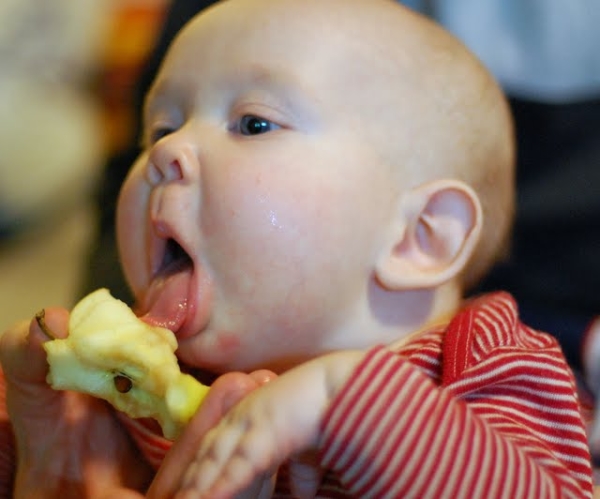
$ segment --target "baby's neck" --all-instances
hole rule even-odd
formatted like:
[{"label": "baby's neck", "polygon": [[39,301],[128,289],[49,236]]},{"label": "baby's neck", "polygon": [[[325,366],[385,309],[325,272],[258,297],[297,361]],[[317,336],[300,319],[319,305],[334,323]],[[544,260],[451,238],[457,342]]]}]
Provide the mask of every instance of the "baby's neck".
[{"label": "baby's neck", "polygon": [[398,292],[391,292],[380,289],[372,289],[372,302],[371,310],[374,319],[379,326],[382,337],[381,341],[394,343],[407,337],[431,328],[448,323],[461,307],[463,299],[460,287],[455,280],[433,289],[421,290],[410,290]]},{"label": "baby's neck", "polygon": [[358,349],[363,350],[379,344],[394,344],[416,333],[447,323],[456,314],[462,303],[460,288],[457,283],[451,282],[433,289],[423,290],[390,291],[385,289],[376,282],[372,282],[369,288],[368,297],[362,308],[357,308],[354,314],[350,314],[345,322],[320,344],[324,351],[344,349]]},{"label": "baby's neck", "polygon": [[456,286],[439,288],[435,291],[436,297],[433,301],[433,305],[431,310],[426,319],[413,331],[408,333],[395,343],[396,346],[406,343],[412,338],[423,332],[442,327],[449,323],[462,305],[463,299],[458,289],[450,289]]}]

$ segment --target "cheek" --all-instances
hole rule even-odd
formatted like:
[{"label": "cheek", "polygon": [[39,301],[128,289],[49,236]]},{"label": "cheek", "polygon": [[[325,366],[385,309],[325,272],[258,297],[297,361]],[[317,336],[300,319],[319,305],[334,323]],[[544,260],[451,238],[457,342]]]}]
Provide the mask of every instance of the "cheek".
[{"label": "cheek", "polygon": [[207,197],[202,218],[207,238],[219,241],[220,251],[224,251],[229,259],[242,261],[247,264],[263,262],[275,264],[279,261],[287,264],[310,253],[321,233],[320,224],[325,222],[320,214],[320,208],[314,201],[315,196],[285,182],[278,182],[273,178],[264,181],[259,175],[249,179],[238,178],[231,180],[220,188],[214,189],[215,198]]},{"label": "cheek", "polygon": [[[213,191],[219,193],[219,199],[207,199],[203,216],[211,259],[218,268],[217,274],[226,295],[261,295],[278,304],[287,303],[301,295],[322,300],[336,287],[349,284],[350,279],[364,277],[366,245],[356,241],[351,221],[355,216],[344,209],[346,197],[339,189],[335,190],[314,182],[304,184],[270,176],[267,181],[258,177],[248,180],[237,179]],[[219,203],[220,209],[212,210],[207,207]]]},{"label": "cheek", "polygon": [[145,242],[146,212],[150,191],[140,175],[139,170],[135,165],[122,187],[117,203],[116,232],[118,249],[122,267],[126,277],[134,293],[147,284],[148,277],[145,257],[146,253]]}]

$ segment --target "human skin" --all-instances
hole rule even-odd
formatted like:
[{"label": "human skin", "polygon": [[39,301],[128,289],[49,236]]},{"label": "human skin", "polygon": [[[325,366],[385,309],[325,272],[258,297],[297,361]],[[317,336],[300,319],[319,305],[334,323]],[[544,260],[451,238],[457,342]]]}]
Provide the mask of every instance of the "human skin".
[{"label": "human skin", "polygon": [[[7,384],[7,406],[16,440],[18,461],[14,497],[99,497],[112,488],[142,489],[149,483],[151,476],[149,467],[141,463],[128,435],[116,422],[114,414],[104,402],[78,393],[53,391],[46,383],[48,369],[45,353],[40,344],[47,340],[34,319],[31,324],[21,323],[3,334],[0,341],[0,357]],[[47,309],[46,314],[47,323],[59,338],[67,334],[68,311],[61,309]]]}]

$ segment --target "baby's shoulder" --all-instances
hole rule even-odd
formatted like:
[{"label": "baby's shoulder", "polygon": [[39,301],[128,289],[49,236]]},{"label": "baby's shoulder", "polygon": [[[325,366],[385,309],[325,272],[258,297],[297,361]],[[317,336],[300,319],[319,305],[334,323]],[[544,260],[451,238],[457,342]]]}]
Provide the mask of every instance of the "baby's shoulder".
[{"label": "baby's shoulder", "polygon": [[496,373],[514,371],[532,372],[541,368],[546,369],[550,368],[555,372],[563,372],[565,376],[569,375],[567,364],[557,340],[553,336],[529,327],[520,321],[516,301],[510,294],[503,292],[496,292],[477,297],[468,301],[447,326],[441,348],[443,383],[447,384],[457,380],[468,373]]},{"label": "baby's shoulder", "polygon": [[548,349],[560,349],[557,340],[552,336],[544,332],[533,329],[522,322],[519,316],[518,304],[513,296],[507,292],[500,291],[481,295],[468,300],[448,325],[443,342],[448,343],[456,342],[468,350],[478,350],[483,354],[499,348],[509,348],[538,351]]}]

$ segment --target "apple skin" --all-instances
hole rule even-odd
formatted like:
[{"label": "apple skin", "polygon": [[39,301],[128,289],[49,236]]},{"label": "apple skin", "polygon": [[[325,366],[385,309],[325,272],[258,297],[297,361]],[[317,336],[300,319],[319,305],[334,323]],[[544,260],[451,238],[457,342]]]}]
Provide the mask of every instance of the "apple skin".
[{"label": "apple skin", "polygon": [[106,400],[116,408],[133,418],[150,417],[158,421],[166,438],[174,440],[196,411],[209,389],[190,375],[181,373],[175,354],[177,342],[173,333],[168,329],[149,325],[140,320],[125,303],[113,297],[107,289],[101,288],[83,298],[72,310],[69,321],[69,335],[63,339],[53,339],[44,343],[49,369],[47,380],[52,389],[78,391]]}]

